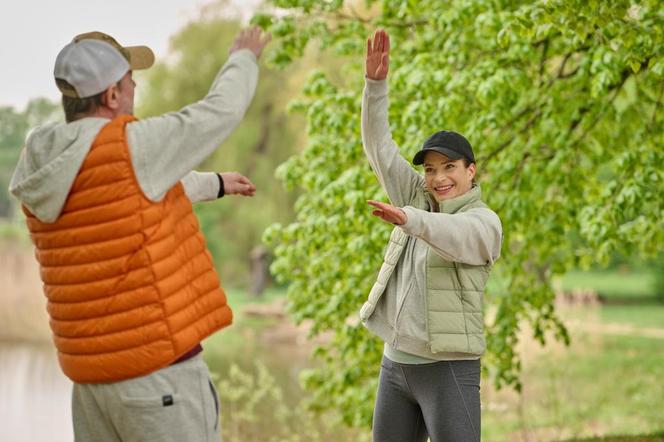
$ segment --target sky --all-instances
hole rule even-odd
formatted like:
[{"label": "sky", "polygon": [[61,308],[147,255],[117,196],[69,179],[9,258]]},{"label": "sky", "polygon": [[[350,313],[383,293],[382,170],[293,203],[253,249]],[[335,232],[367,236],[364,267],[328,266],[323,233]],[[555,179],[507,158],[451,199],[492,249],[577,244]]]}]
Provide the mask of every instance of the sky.
[{"label": "sky", "polygon": [[[111,2],[104,0],[1,0],[0,8],[0,106],[11,106],[21,112],[29,100],[40,96],[59,101],[60,96],[53,79],[53,65],[58,52],[77,34],[94,30],[110,34],[123,45],[148,45],[155,53],[157,60],[163,59],[168,52],[169,38],[189,22],[200,17],[200,9],[214,0],[115,0]],[[227,0],[231,9],[247,18],[259,0]]]}]

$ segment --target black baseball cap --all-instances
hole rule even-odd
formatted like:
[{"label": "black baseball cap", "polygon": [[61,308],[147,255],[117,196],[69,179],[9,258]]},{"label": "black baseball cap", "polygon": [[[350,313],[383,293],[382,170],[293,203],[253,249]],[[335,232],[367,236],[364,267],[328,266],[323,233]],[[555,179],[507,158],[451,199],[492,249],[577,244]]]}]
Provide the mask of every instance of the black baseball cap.
[{"label": "black baseball cap", "polygon": [[423,164],[425,155],[429,151],[434,151],[442,154],[453,160],[457,160],[461,158],[465,158],[472,163],[475,163],[475,158],[470,143],[465,137],[458,133],[451,131],[439,131],[428,138],[423,145],[422,149],[413,157],[413,164],[418,165]]}]

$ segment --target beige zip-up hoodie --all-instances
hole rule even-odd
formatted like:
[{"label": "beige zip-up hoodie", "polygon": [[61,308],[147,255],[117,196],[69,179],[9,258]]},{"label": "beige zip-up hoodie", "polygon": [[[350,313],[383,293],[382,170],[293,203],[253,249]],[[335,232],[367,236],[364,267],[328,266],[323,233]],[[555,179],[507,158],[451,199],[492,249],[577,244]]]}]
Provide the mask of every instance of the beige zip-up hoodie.
[{"label": "beige zip-up hoodie", "polygon": [[[394,206],[402,207],[408,218],[407,223],[399,227],[408,235],[406,243],[376,308],[377,313],[366,321],[370,329],[384,329],[385,325],[371,324],[378,318],[387,318],[396,335],[415,339],[423,342],[427,340],[425,299],[427,291],[426,268],[429,247],[445,260],[477,266],[491,264],[499,258],[502,239],[502,227],[498,216],[489,208],[473,208],[463,212],[450,214],[424,210],[408,206],[424,188],[424,178],[402,157],[389,129],[387,81],[366,80],[362,105],[362,136],[365,153],[379,181]],[[420,363],[430,360],[472,359],[477,357],[454,354],[423,352],[413,356],[399,351],[386,342],[386,354],[397,362]]]}]

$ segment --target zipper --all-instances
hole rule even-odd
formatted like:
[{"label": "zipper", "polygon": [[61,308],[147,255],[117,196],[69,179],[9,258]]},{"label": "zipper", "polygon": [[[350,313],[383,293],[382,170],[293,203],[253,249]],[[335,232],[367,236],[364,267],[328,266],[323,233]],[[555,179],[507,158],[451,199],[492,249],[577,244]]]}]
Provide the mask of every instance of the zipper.
[{"label": "zipper", "polygon": [[453,262],[456,278],[459,284],[460,290],[459,288],[458,294],[461,302],[464,328],[467,340],[468,351],[470,352],[470,346],[468,329],[465,309],[463,293],[464,291],[463,283],[461,282],[460,277],[458,270],[457,262]]},{"label": "zipper", "polygon": [[425,269],[424,273],[425,275],[424,284],[425,282],[424,305],[425,328],[427,339],[426,346],[431,353],[431,346],[432,338],[429,325],[429,308],[428,304],[429,296],[428,271],[429,253],[430,255],[431,248],[427,246]]},{"label": "zipper", "polygon": [[411,278],[408,285],[403,298],[398,308],[397,313],[395,318],[394,333],[393,340],[392,344],[393,348],[396,348],[397,342],[399,320],[405,304],[407,298],[412,290],[414,284],[412,278]]},{"label": "zipper", "polygon": [[[433,338],[431,334],[429,323],[429,307],[428,303],[429,299],[429,285],[428,281],[429,259],[431,251],[431,247],[427,245],[427,249],[424,274],[425,274],[424,282],[425,286],[424,301],[425,329],[427,337],[426,347],[432,354],[432,342]],[[426,196],[427,196],[430,212],[440,213],[440,206],[433,196],[433,195],[427,192]]]},{"label": "zipper", "polygon": [[[432,348],[432,337],[429,325],[429,307],[428,303],[429,299],[429,285],[428,280],[429,258],[431,251],[431,247],[427,245],[424,274],[425,275],[424,282],[425,286],[424,297],[425,330],[427,338],[426,346],[429,352],[433,353]],[[440,212],[440,206],[433,196],[427,192],[426,196],[428,201],[430,212]]]}]

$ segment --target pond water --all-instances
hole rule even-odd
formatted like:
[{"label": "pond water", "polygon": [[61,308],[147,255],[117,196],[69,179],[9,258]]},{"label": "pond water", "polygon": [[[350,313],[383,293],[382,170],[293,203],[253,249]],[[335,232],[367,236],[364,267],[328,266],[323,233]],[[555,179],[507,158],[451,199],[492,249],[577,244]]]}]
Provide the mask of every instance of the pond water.
[{"label": "pond water", "polygon": [[[49,340],[33,341],[0,341],[0,425],[3,442],[26,442],[43,441],[56,442],[73,440],[70,403],[72,383],[60,370],[55,349]],[[242,372],[255,375],[258,363],[266,368],[283,395],[281,400],[288,406],[296,406],[303,394],[299,384],[299,372],[310,365],[308,358],[311,345],[300,341],[302,335],[293,327],[266,327],[265,320],[243,321],[217,333],[204,342],[204,355],[214,376],[218,383],[227,378],[232,365],[238,366]],[[233,418],[222,408],[223,422],[228,425]],[[271,408],[279,404],[264,404]]]},{"label": "pond water", "polygon": [[73,441],[73,432],[71,422],[71,409],[70,405],[71,383],[62,373],[57,362],[56,353],[50,343],[0,342],[0,428],[2,428],[2,440],[8,442],[26,442],[43,441],[56,442]]}]

